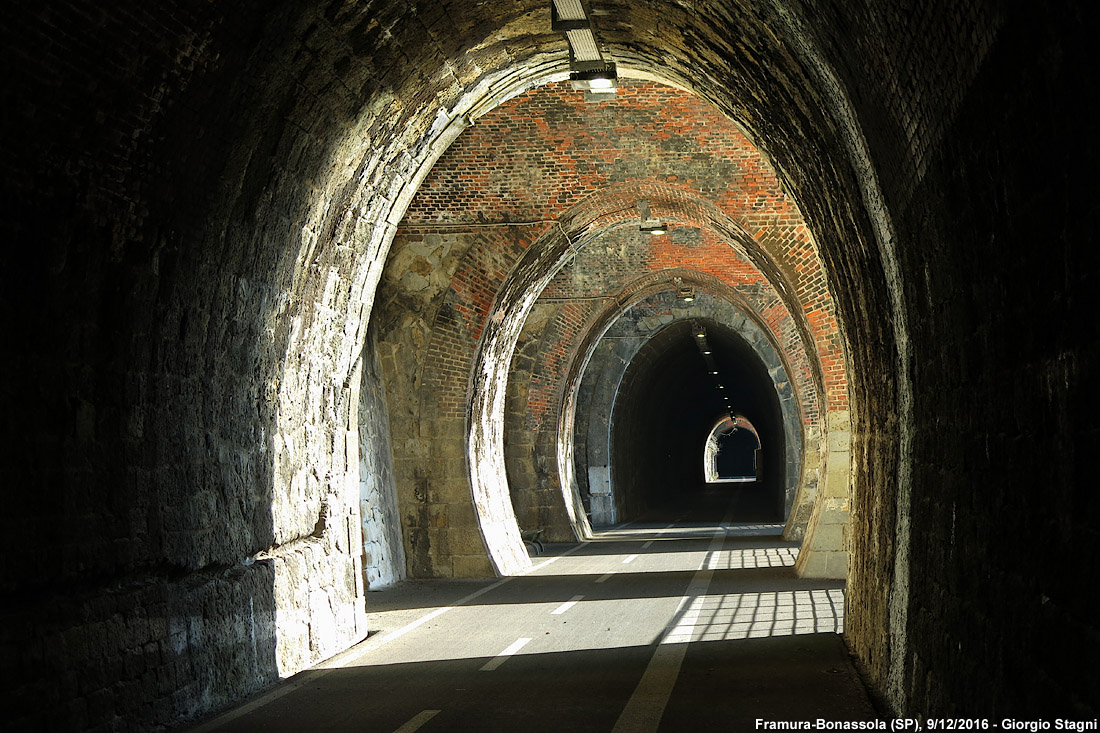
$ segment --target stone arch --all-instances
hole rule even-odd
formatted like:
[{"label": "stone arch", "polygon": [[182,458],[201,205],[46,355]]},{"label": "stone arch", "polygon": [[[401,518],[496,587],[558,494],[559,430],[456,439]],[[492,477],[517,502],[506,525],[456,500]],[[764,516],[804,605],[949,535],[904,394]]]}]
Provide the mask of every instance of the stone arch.
[{"label": "stone arch", "polygon": [[[786,358],[773,342],[773,337],[755,314],[744,306],[703,290],[700,279],[695,301],[679,309],[677,314],[654,330],[639,335],[634,339],[624,338],[625,333],[613,333],[619,317],[608,323],[584,355],[579,355],[575,367],[580,373],[571,380],[578,388],[567,398],[576,421],[577,413],[575,393],[586,378],[605,380],[602,389],[588,391],[588,408],[581,412],[581,419],[587,416],[591,424],[611,415],[619,383],[633,359],[648,340],[676,322],[706,319],[728,327],[749,343],[771,374],[782,412],[786,447],[787,480],[785,498],[788,539],[802,539],[816,493],[816,476],[802,468],[803,454],[817,446],[804,447],[817,427],[816,422],[806,424],[804,435],[803,406],[786,366]],[[567,463],[560,479],[563,487],[587,485],[589,495],[601,496],[602,514],[610,516],[610,524],[616,520],[615,501],[610,462],[611,429],[595,431],[590,426],[586,445],[590,453],[607,461],[596,465],[575,458],[572,465],[583,466],[588,481],[578,481],[576,472]],[[603,369],[587,374],[593,356],[606,335],[614,335],[615,358]],[[640,292],[623,311],[624,316],[635,305],[655,295],[674,294],[675,290],[647,290]]]},{"label": "stone arch", "polygon": [[[502,62],[494,38],[497,32],[525,35],[514,28],[528,21],[507,13],[475,38],[458,42],[490,70],[418,78],[428,83],[428,92],[407,81],[394,89],[370,86],[371,104],[364,109],[358,97],[351,102],[359,110],[348,119],[326,120],[337,132],[321,142],[330,160],[317,164],[317,180],[290,185],[265,199],[252,224],[232,233],[242,258],[269,238],[288,244],[277,258],[274,293],[241,295],[260,299],[264,313],[256,318],[263,348],[272,352],[271,376],[248,386],[271,406],[273,546],[281,547],[311,536],[315,526],[334,527],[354,523],[356,496],[343,488],[357,483],[345,448],[347,435],[354,432],[348,383],[365,351],[367,325],[386,253],[401,215],[426,172],[442,151],[487,105],[521,91],[525,85],[563,73],[567,63],[559,42],[534,42],[535,51]],[[299,628],[314,628],[324,638],[314,642],[299,634],[279,647],[292,651],[279,667],[288,671],[351,640],[355,624],[321,618],[317,624],[299,624]],[[314,572],[339,579],[355,562],[353,554],[336,539],[327,536],[324,551],[316,554]],[[709,77],[691,82],[693,62],[669,69],[668,78],[717,102],[723,101],[722,85]],[[304,223],[283,221],[278,212],[285,195],[309,203]],[[277,560],[274,573],[280,592],[296,575]],[[628,53],[638,68],[658,67],[665,59]],[[312,130],[307,107],[294,114],[304,138]],[[282,611],[307,618],[312,612],[296,598]],[[722,109],[740,119],[754,121],[752,114],[728,101]],[[340,601],[340,619],[356,615],[356,603]],[[333,22],[353,27],[357,20],[339,17]],[[220,304],[233,298],[220,293],[210,297]],[[293,149],[296,139],[290,134],[280,142]],[[861,229],[845,220],[839,228]],[[254,202],[241,201],[249,212]],[[775,143],[782,152],[784,140]]]}]

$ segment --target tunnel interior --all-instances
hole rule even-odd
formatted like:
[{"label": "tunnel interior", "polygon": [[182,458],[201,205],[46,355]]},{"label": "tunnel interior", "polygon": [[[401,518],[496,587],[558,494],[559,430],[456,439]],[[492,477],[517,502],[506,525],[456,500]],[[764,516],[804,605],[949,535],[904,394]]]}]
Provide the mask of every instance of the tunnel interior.
[{"label": "tunnel interior", "polygon": [[[622,185],[674,187],[669,201],[704,199],[778,255],[755,258],[792,308],[793,332],[822,358],[791,375],[817,384],[823,397],[805,425],[828,455],[806,451],[820,502],[851,521],[825,525],[848,552],[845,641],[896,714],[1097,715],[1099,636],[1092,598],[1100,511],[1095,489],[1098,324],[1097,199],[1093,194],[1097,85],[1081,79],[1096,49],[1086,3],[1015,4],[934,0],[820,4],[719,0],[598,3],[599,42],[620,65],[706,100],[711,114],[680,97],[634,110],[664,127],[616,123],[608,130],[655,130],[648,147],[601,138],[583,157],[573,154],[586,137],[572,122],[597,117],[552,100],[501,139],[476,141],[494,160],[458,161],[459,176],[485,195],[479,209],[459,189],[431,191],[397,268],[385,262],[409,202],[451,143],[488,128],[494,106],[569,73],[569,49],[544,0],[497,2],[161,2],[119,7],[87,0],[12,4],[3,21],[5,241],[12,243],[0,299],[8,355],[0,364],[10,523],[2,538],[4,709],[22,729],[155,729],[206,713],[347,648],[366,634],[360,465],[408,494],[398,516],[412,574],[463,578],[490,571],[471,499],[464,446],[472,358],[500,285],[524,248],[558,225],[577,235],[593,220],[559,223],[584,197]],[[618,443],[644,440],[662,395],[626,385]],[[780,174],[704,142],[717,117],[736,122]],[[383,279],[406,280],[407,312],[385,313]],[[675,457],[698,482],[701,437],[677,442]],[[385,377],[389,411],[361,409],[357,385],[375,401]],[[531,381],[531,393],[547,407],[560,397],[557,383]],[[659,259],[656,267],[703,267],[710,257]],[[550,440],[528,446],[544,478]],[[465,232],[426,230],[447,217],[470,225]],[[602,212],[627,211],[645,194],[607,202]],[[522,127],[544,137],[541,147],[515,139]],[[628,470],[649,459],[637,446],[625,455]],[[590,305],[621,289],[608,287],[577,302]],[[367,343],[368,321],[380,327],[377,352]],[[555,424],[520,425],[540,440]],[[538,167],[536,149],[564,153]],[[756,414],[765,451],[776,442]]]},{"label": "tunnel interior", "polygon": [[[726,494],[733,503],[733,522],[780,522],[784,520],[785,486],[785,440],[781,413],[773,381],[757,354],[740,336],[721,324],[706,320],[677,322],[660,331],[639,351],[625,373],[615,403],[612,421],[612,484],[622,506],[621,519],[627,521],[652,512],[674,515],[686,499],[701,492]],[[707,484],[702,458],[715,423],[732,413],[743,415],[758,429],[763,449],[760,454],[760,480],[749,483]],[[705,346],[698,336],[705,331]],[[721,516],[704,519],[721,521]]]}]

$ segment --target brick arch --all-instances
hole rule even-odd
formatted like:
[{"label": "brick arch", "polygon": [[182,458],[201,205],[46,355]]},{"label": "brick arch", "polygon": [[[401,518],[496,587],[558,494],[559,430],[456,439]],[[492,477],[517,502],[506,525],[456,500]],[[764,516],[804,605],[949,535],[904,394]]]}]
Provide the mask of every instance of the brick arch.
[{"label": "brick arch", "polygon": [[[792,198],[787,196],[768,160],[732,121],[713,106],[687,92],[652,82],[626,81],[615,102],[599,107],[584,104],[566,85],[548,83],[482,116],[452,147],[428,177],[409,210],[408,220],[424,223],[473,218],[552,221],[565,216],[585,202],[609,215],[617,208],[633,209],[632,200],[619,200],[605,192],[636,186],[638,198],[662,197],[672,210],[696,208],[683,198],[707,201],[738,225],[724,234],[749,254],[752,262],[786,294],[791,312],[805,312],[806,332],[812,334],[822,356],[822,380],[832,405],[847,403],[847,383],[839,327],[816,246]],[[605,108],[625,111],[644,109],[645,125],[606,134],[591,117],[609,114]],[[687,213],[686,220],[700,220],[700,212]]]},{"label": "brick arch", "polygon": [[[569,364],[563,369],[556,387],[556,400],[559,405],[558,446],[567,452],[573,444],[573,424],[579,387],[588,367],[588,362],[603,337],[619,317],[630,308],[655,294],[676,289],[675,278],[730,305],[755,325],[756,331],[770,342],[760,350],[774,352],[793,389],[793,409],[789,421],[792,442],[796,441],[802,446],[799,451],[814,454],[819,450],[824,406],[820,388],[813,378],[809,365],[811,359],[798,333],[789,323],[793,320],[776,295],[771,295],[774,307],[762,308],[751,302],[730,283],[709,273],[677,268],[647,274],[628,282],[606,307],[593,313],[583,329],[583,337],[572,346]],[[818,478],[816,468],[809,468],[799,480],[795,509],[790,515],[786,535],[791,539],[802,539],[816,490]],[[559,454],[558,473],[562,488],[584,484],[583,478],[578,482],[573,470],[574,462]]]},{"label": "brick arch", "polygon": [[[529,240],[549,224],[570,232],[567,247],[581,246],[597,230],[631,226],[636,220],[635,200],[649,199],[653,213],[682,224],[700,226],[739,251],[775,284],[805,341],[817,343],[825,358],[810,360],[815,377],[834,404],[847,403],[846,382],[838,330],[813,243],[793,203],[785,194],[763,156],[723,114],[683,92],[652,84],[624,88],[624,99],[633,93],[664,95],[686,105],[706,123],[702,126],[725,132],[743,157],[734,175],[702,180],[695,173],[681,177],[651,176],[643,180],[620,180],[614,176],[580,182],[551,166],[543,172],[570,196],[521,197],[524,187],[511,182],[509,192],[525,205],[504,209],[491,197],[479,202],[472,197],[480,188],[446,181],[448,174],[474,178],[481,169],[507,172],[532,168],[465,157],[471,155],[506,156],[506,146],[485,145],[485,133],[513,106],[553,93],[550,84],[529,95],[524,93],[517,76],[500,98],[513,100],[492,110],[470,107],[463,114],[436,119],[432,135],[444,145],[455,140],[444,156],[436,149],[428,156],[439,161],[429,173],[423,162],[417,165],[413,182],[421,188],[413,197],[414,188],[401,188],[385,227],[390,236],[393,218],[408,207],[402,227],[425,230],[440,225],[479,233],[479,237],[507,241],[520,237]],[[463,407],[462,395],[472,383],[475,395],[481,375],[475,363],[464,355],[455,358],[456,346],[466,351],[471,343],[484,345],[488,329],[482,328],[490,312],[487,297],[502,280],[494,275],[489,286],[463,262],[456,274],[455,307],[440,311],[439,332],[432,332],[430,368],[423,383],[441,389],[421,392],[421,415],[444,396],[442,420],[425,422],[431,439],[451,440],[459,430],[439,423],[457,423]],[[441,531],[429,507],[421,505],[408,527],[426,539],[418,545],[425,549],[433,532],[450,568],[443,574],[481,572],[469,534]],[[463,492],[454,458],[441,458],[445,475],[406,483],[405,494],[437,497],[435,503],[451,507]],[[362,213],[353,205],[349,211],[356,211],[355,232],[364,231]],[[675,265],[676,252],[665,251],[663,266]],[[467,424],[477,425],[473,408],[463,415]],[[428,574],[437,574],[432,558],[423,565]],[[488,499],[474,484],[475,503]],[[471,117],[478,123],[455,139]],[[489,224],[501,215],[518,223]],[[546,76],[530,79],[531,84],[553,77],[549,64]],[[458,570],[457,556],[463,556],[464,570]],[[494,502],[502,514],[507,514],[501,502]],[[516,567],[522,568],[526,561],[518,557]]]},{"label": "brick arch", "polygon": [[[694,227],[713,233],[717,240],[731,247],[773,286],[790,313],[803,341],[812,345],[814,378],[829,405],[836,409],[847,407],[847,375],[838,324],[832,313],[831,299],[822,276],[811,264],[816,256],[809,244],[797,251],[797,258],[815,273],[811,278],[792,279],[788,274],[786,258],[793,256],[790,252],[778,252],[765,244],[779,235],[768,233],[763,241],[753,235],[743,222],[687,186],[655,182],[633,182],[612,186],[585,199],[566,215],[575,221],[572,226],[587,234],[597,221],[603,228],[617,228],[635,225],[639,217],[633,203],[641,199],[648,201],[652,215],[678,225]],[[691,259],[685,259],[685,252],[669,244],[655,261],[654,269],[685,267],[722,278],[727,275],[722,258],[707,258],[705,251]],[[764,232],[764,228],[757,224],[757,232]]]},{"label": "brick arch", "polygon": [[[504,574],[521,571],[528,564],[510,498],[504,454],[504,409],[511,362],[522,327],[536,300],[560,268],[582,248],[605,233],[639,223],[634,203],[640,198],[648,199],[652,214],[680,224],[690,224],[714,230],[738,252],[766,273],[775,276],[779,296],[790,303],[793,296],[771,257],[743,228],[714,206],[683,187],[649,182],[616,186],[592,195],[572,209],[522,253],[498,290],[493,304],[488,309],[483,302],[479,311],[483,325],[479,328],[480,342],[471,373],[466,452],[474,508],[488,553],[497,571]],[[563,501],[567,519],[578,535],[584,536],[590,531],[573,490],[573,482],[562,486],[573,494]],[[807,343],[815,343],[804,322],[799,329]],[[461,369],[451,368],[453,379],[460,376]]]}]

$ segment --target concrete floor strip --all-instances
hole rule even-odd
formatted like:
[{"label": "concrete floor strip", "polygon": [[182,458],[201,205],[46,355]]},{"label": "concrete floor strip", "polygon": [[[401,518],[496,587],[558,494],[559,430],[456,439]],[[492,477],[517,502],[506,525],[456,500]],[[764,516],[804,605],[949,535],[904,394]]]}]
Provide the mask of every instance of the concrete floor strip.
[{"label": "concrete floor strip", "polygon": [[421,617],[406,625],[383,636],[376,644],[379,646],[387,643],[411,631],[430,620],[435,618],[451,610],[453,610],[454,606],[446,606],[438,609]]},{"label": "concrete floor strip", "polygon": [[394,733],[412,733],[420,728],[426,723],[441,712],[440,710],[424,710],[411,719],[400,727],[395,730]]},{"label": "concrete floor strip", "polygon": [[577,595],[572,597],[569,601],[563,603],[550,613],[552,615],[559,615],[563,614],[585,597],[582,595]]},{"label": "concrete floor strip", "polygon": [[530,574],[538,571],[558,560],[569,555],[578,550],[586,546],[589,543],[586,541],[581,541],[559,555],[552,557],[539,564],[533,566],[521,574],[522,575]]},{"label": "concrete floor strip", "polygon": [[508,647],[480,668],[481,671],[491,671],[496,669],[505,662],[508,658],[516,653],[524,646],[531,641],[531,638],[519,638]]}]

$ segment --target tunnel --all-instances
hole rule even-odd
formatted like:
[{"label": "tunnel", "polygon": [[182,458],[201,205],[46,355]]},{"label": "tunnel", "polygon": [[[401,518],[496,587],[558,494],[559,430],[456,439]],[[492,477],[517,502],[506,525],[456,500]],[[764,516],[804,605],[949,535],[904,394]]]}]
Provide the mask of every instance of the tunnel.
[{"label": "tunnel", "polygon": [[[556,0],[135,3],[14,3],[0,22],[4,76],[2,373],[5,510],[0,638],[6,730],[151,730],[191,724],[369,642],[379,593],[489,581],[506,590],[583,557],[608,536],[637,544],[600,588],[645,559],[629,525],[679,493],[701,489],[706,438],[726,407],[704,398],[707,374],[689,380],[691,321],[704,326],[734,411],[760,430],[758,481],[710,485],[705,492],[759,492],[741,508],[776,535],[774,553],[749,536],[701,538],[700,562],[678,569],[700,600],[666,592],[669,634],[704,612],[706,574],[780,572],[799,588],[788,600],[835,622],[825,630],[887,719],[1096,720],[1100,643],[1092,606],[1098,514],[1094,480],[1098,272],[1094,186],[1096,86],[1081,71],[1094,66],[1087,4],[925,0],[802,3],[789,0]],[[498,626],[470,621],[454,638],[484,639]],[[561,553],[551,566],[525,543],[534,536]],[[731,534],[725,513],[696,530]],[[757,587],[753,609],[780,592]]]},{"label": "tunnel", "polygon": [[[785,436],[774,384],[756,353],[739,337],[715,322],[687,321],[666,327],[650,340],[627,369],[616,396],[612,433],[614,452],[612,483],[624,495],[620,499],[624,507],[619,516],[627,521],[648,510],[676,511],[684,496],[707,490],[739,495],[733,520],[744,522],[785,522]],[[743,415],[758,427],[761,444],[769,446],[761,452],[760,480],[748,485],[707,486],[702,457],[716,421],[735,413]],[[749,472],[755,474],[753,451],[749,450]]]}]

